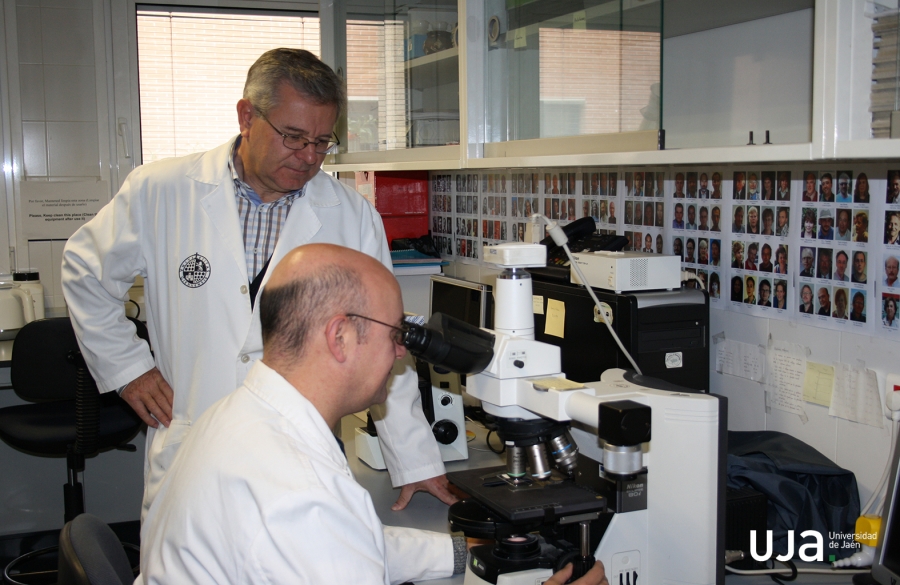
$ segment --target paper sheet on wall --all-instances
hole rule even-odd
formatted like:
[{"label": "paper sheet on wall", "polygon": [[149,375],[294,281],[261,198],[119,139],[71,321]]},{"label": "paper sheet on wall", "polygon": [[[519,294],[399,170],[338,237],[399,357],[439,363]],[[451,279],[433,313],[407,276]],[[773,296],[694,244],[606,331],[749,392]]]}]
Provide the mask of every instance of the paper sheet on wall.
[{"label": "paper sheet on wall", "polygon": [[832,399],[832,391],[834,383],[834,367],[832,366],[811,362],[807,362],[803,390],[803,399],[808,402],[830,407]]},{"label": "paper sheet on wall", "polygon": [[767,356],[768,366],[768,377],[766,391],[767,407],[773,408],[798,415],[804,423],[808,421],[803,405],[803,389],[806,367],[805,351],[802,346],[785,342],[770,341],[769,351]]},{"label": "paper sheet on wall", "polygon": [[878,428],[883,428],[884,418],[876,375],[873,370],[854,367],[848,364],[839,363],[835,365],[834,380],[834,386],[829,414]]},{"label": "paper sheet on wall", "polygon": [[21,216],[23,232],[30,239],[67,239],[83,224],[92,218],[110,199],[109,185],[108,181],[74,181],[68,182],[22,181],[20,187],[22,206]]},{"label": "paper sheet on wall", "polygon": [[766,369],[765,350],[760,346],[726,339],[722,339],[716,345],[716,372],[732,375],[760,382],[764,382]]}]

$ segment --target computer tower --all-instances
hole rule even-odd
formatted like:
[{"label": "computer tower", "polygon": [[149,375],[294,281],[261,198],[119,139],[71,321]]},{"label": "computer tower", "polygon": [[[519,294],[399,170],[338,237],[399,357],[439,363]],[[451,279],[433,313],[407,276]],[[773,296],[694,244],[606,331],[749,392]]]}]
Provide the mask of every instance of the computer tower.
[{"label": "computer tower", "polygon": [[[682,386],[704,392],[709,392],[709,297],[705,291],[692,289],[618,294],[595,288],[594,292],[600,301],[609,305],[613,314],[613,328],[644,374]],[[601,321],[595,320],[594,304],[584,287],[568,283],[544,281],[534,277],[533,288],[536,309],[539,300],[543,309],[535,315],[535,339],[561,347],[562,370],[569,379],[580,382],[597,381],[605,370],[612,368],[634,369]],[[545,333],[547,305],[550,298],[564,303],[565,311],[563,337]]]}]

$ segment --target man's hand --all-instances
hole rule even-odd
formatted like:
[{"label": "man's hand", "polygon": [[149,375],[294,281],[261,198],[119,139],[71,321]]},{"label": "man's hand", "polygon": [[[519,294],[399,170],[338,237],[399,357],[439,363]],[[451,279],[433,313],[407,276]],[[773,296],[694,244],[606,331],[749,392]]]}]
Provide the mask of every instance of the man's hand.
[{"label": "man's hand", "polygon": [[450,505],[457,502],[458,498],[450,490],[449,483],[445,475],[440,475],[421,481],[402,486],[400,495],[395,504],[391,507],[393,511],[403,510],[408,504],[414,493],[421,491],[425,491],[433,495],[446,504]]},{"label": "man's hand", "polygon": [[[594,565],[585,575],[570,584],[573,585],[610,585],[605,575],[605,570],[601,561],[597,560]],[[561,585],[565,584],[572,574],[573,566],[571,563],[556,573],[548,580],[544,582],[544,585]]]},{"label": "man's hand", "polygon": [[122,392],[121,396],[146,424],[153,428],[158,428],[159,424],[168,427],[172,420],[173,404],[173,392],[170,386],[162,376],[158,369],[154,367],[128,384]]}]

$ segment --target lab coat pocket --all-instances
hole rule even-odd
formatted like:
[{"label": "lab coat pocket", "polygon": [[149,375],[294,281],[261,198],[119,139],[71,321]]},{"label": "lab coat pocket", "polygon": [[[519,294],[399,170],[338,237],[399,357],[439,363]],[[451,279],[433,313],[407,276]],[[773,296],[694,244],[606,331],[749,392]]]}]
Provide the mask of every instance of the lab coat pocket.
[{"label": "lab coat pocket", "polygon": [[[165,435],[163,443],[163,451],[160,455],[165,456],[165,452],[170,450],[169,447],[176,446],[180,444],[184,440],[191,428],[191,421],[186,421],[172,420],[168,428],[164,430]],[[177,447],[171,450],[172,452],[165,466],[166,469],[177,451]]]}]

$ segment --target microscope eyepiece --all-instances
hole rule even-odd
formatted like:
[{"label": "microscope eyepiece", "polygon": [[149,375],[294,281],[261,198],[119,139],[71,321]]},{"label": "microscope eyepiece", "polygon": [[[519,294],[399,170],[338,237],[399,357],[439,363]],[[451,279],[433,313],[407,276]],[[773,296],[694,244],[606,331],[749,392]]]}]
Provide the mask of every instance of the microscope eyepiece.
[{"label": "microscope eyepiece", "polygon": [[460,374],[480,373],[487,367],[493,358],[494,335],[457,319],[441,313],[435,313],[425,326],[409,323],[402,341],[412,355],[438,367]]}]

